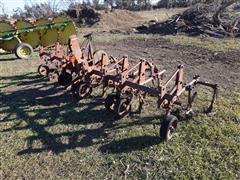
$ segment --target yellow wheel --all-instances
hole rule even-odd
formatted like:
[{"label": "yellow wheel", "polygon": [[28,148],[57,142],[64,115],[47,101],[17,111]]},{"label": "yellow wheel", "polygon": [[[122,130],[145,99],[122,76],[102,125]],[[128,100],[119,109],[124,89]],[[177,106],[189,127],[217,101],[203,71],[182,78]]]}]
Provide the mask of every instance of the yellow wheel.
[{"label": "yellow wheel", "polygon": [[20,59],[27,59],[31,56],[33,52],[33,48],[31,47],[32,46],[26,43],[19,43],[21,44],[17,45],[15,52],[16,56]]}]

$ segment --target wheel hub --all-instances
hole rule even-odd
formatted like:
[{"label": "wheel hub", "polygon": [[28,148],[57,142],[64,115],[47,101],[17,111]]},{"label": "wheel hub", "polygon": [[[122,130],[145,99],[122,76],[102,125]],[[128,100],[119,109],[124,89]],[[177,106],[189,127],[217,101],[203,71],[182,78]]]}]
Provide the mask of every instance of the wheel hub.
[{"label": "wheel hub", "polygon": [[27,47],[22,47],[19,51],[22,56],[26,58],[27,57],[31,54],[31,52],[29,48]]}]

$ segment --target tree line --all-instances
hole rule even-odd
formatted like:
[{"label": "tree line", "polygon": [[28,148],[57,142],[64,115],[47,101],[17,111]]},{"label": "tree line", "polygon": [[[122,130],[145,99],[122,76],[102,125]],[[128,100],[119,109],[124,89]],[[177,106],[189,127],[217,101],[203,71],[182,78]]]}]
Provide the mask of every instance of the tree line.
[{"label": "tree line", "polygon": [[[84,5],[92,6],[98,9],[106,8],[115,9],[119,9],[138,10],[148,10],[154,8],[169,8],[182,7],[186,7],[199,3],[209,3],[216,2],[220,3],[227,0],[157,0],[159,1],[153,0],[103,0],[103,4],[102,2],[101,4],[102,0],[83,0],[82,3]],[[77,0],[70,0],[71,2],[71,4],[79,4],[79,1]]]},{"label": "tree line", "polygon": [[[156,2],[156,0],[49,0],[43,3],[32,3],[32,0],[24,0],[27,2],[23,9],[19,8],[15,9],[13,15],[12,13],[12,18],[24,18],[29,17],[38,18],[57,15],[65,12],[70,9],[80,9],[84,7],[92,7],[98,10],[110,10],[119,9],[136,10],[134,11],[143,10],[149,10],[159,8],[166,8],[187,7],[193,5],[197,3],[214,3],[212,2],[221,3],[225,3],[232,0],[160,0]],[[8,15],[5,10],[4,2],[0,0],[0,19],[7,19]],[[239,2],[240,0],[234,0]],[[61,6],[64,5],[64,8]]]}]

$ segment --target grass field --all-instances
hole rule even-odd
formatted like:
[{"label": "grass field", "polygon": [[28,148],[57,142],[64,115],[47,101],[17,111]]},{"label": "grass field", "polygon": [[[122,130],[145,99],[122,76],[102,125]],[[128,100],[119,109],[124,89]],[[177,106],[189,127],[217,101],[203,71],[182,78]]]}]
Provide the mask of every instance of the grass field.
[{"label": "grass field", "polygon": [[[157,109],[153,98],[147,98],[145,104],[143,113],[127,116],[120,120],[115,120],[113,115],[104,109],[103,98],[97,97],[86,99],[77,103],[65,89],[39,77],[36,71],[39,61],[36,52],[32,60],[15,60],[13,55],[4,55],[0,57],[0,169],[0,179],[7,179],[140,179],[240,179],[240,92],[238,88],[228,90],[220,88],[219,98],[213,112],[207,115],[203,113],[211,94],[204,89],[199,94],[194,109],[194,118],[180,122],[176,133],[170,141],[164,142],[159,139],[159,127],[163,112]],[[200,47],[199,39],[179,37],[165,37],[177,44],[189,46],[190,45]],[[239,50],[239,44],[231,40],[227,46],[224,40],[219,40],[218,50]],[[213,43],[203,42],[208,45],[203,47],[215,52],[216,48]],[[112,40],[111,36],[105,37],[99,36],[97,42]],[[129,37],[114,36],[116,42]],[[137,36],[137,38],[151,39],[156,37]]]}]

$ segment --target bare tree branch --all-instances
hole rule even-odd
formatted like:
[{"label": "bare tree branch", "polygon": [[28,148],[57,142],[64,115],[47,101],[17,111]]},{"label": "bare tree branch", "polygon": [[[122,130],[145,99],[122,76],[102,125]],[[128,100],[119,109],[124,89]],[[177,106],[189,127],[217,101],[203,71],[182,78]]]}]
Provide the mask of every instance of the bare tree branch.
[{"label": "bare tree branch", "polygon": [[228,7],[233,4],[239,1],[240,1],[240,0],[230,0],[227,2],[225,2],[221,5],[213,16],[213,22],[216,27],[221,25],[221,20],[220,16],[223,11]]}]

